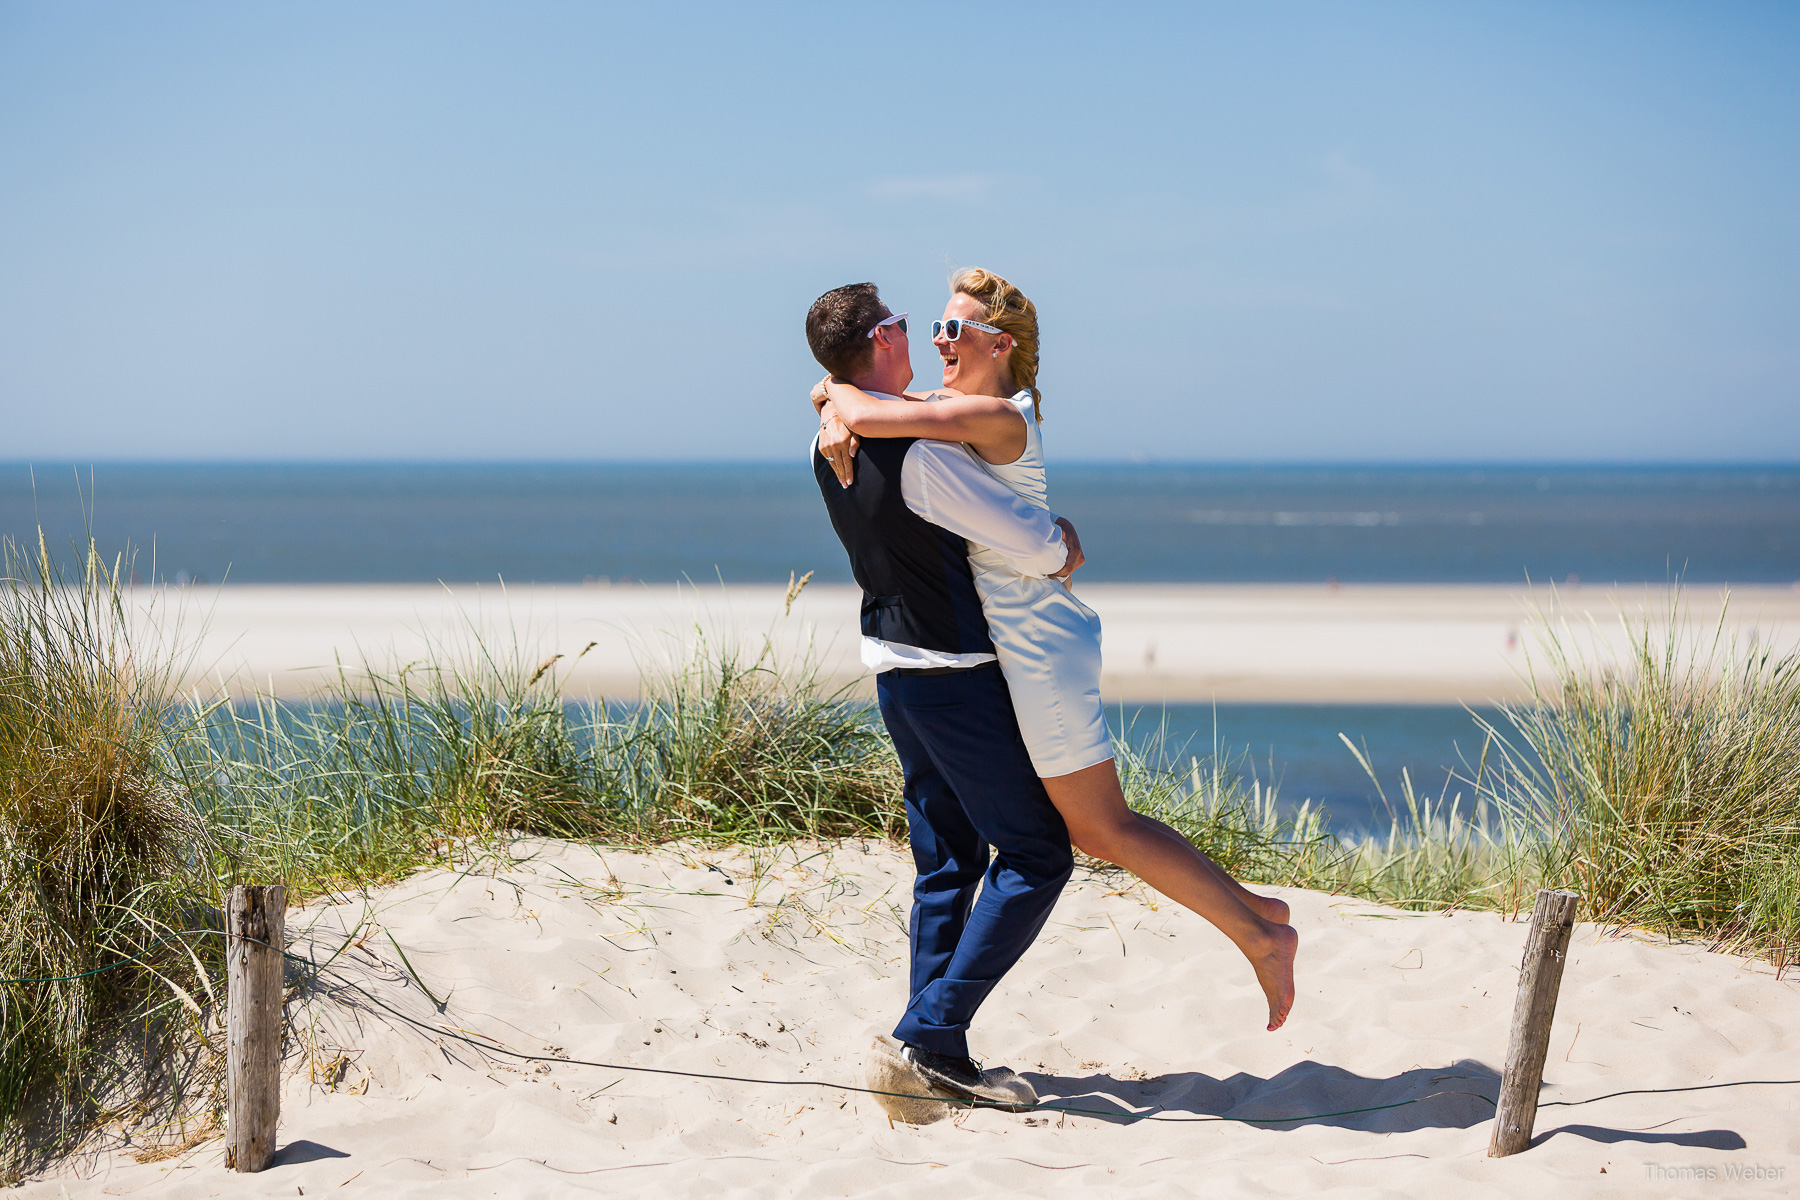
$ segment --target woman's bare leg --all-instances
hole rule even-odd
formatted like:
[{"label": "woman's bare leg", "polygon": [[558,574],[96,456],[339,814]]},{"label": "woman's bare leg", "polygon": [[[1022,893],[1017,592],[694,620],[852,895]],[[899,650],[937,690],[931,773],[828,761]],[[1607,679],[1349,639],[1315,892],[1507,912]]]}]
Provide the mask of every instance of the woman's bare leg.
[{"label": "woman's bare leg", "polygon": [[1127,806],[1114,763],[1110,760],[1069,774],[1043,779],[1046,790],[1068,827],[1073,845],[1084,853],[1122,867],[1217,926],[1248,957],[1269,1002],[1269,1030],[1277,1029],[1286,1019],[1294,1000],[1293,966],[1298,934],[1284,921],[1270,920],[1252,902],[1269,900],[1250,893],[1170,827],[1134,812]]},{"label": "woman's bare leg", "polygon": [[1140,821],[1148,823],[1173,840],[1215,874],[1244,904],[1266,920],[1276,924],[1288,924],[1290,917],[1290,909],[1286,902],[1276,897],[1260,895],[1249,890],[1179,832],[1165,823],[1130,809]]}]

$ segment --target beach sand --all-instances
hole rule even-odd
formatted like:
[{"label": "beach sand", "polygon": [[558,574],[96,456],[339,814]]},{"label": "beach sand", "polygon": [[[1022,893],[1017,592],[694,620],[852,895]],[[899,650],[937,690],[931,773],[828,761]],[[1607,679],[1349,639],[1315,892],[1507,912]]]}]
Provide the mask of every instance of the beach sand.
[{"label": "beach sand", "polygon": [[[638,695],[641,667],[662,668],[693,644],[696,630],[756,653],[767,636],[781,658],[791,661],[810,649],[825,680],[869,693],[869,680],[857,659],[859,593],[845,586],[809,586],[786,612],[784,587],[242,586],[135,594],[133,604],[143,623],[186,645],[189,684],[271,689],[282,696],[303,697],[343,667],[467,657],[474,630],[531,666],[555,653],[570,697]],[[1590,649],[1624,647],[1620,616],[1666,618],[1667,594],[1661,587],[1541,589],[1437,585],[1092,585],[1077,590],[1104,620],[1105,696],[1124,702],[1203,702],[1474,703],[1520,696],[1539,618],[1568,623],[1574,642]],[[1726,633],[1786,648],[1800,643],[1800,589],[1765,586],[1734,589]],[[1690,586],[1685,620],[1694,636],[1712,636],[1724,589]]]},{"label": "beach sand", "polygon": [[[1208,924],[1120,877],[1077,875],[1037,944],[983,1007],[972,1040],[978,1057],[1017,1068],[1045,1099],[1088,1114],[971,1112],[927,1126],[891,1125],[871,1097],[816,1084],[859,1082],[872,1038],[889,1030],[906,999],[905,916],[911,864],[894,846],[854,843],[769,850],[630,853],[535,840],[516,844],[466,871],[429,870],[388,891],[319,901],[289,912],[290,947],[323,961],[356,935],[323,975],[324,986],[291,999],[278,1159],[260,1175],[227,1173],[216,1136],[162,1162],[134,1162],[144,1143],[85,1157],[18,1190],[22,1197],[560,1196],[962,1196],[1402,1195],[1547,1197],[1792,1193],[1800,1176],[1800,984],[1759,963],[1580,925],[1572,941],[1532,1150],[1501,1161],[1485,1157],[1526,925],[1490,913],[1413,914],[1319,893],[1282,888],[1301,936],[1296,1009],[1283,1030],[1264,1033],[1265,1004],[1244,961]],[[561,1061],[566,1058],[801,1083],[781,1086],[634,1073]],[[499,1046],[553,1061],[509,1059]],[[1304,1118],[1255,1124],[1214,1118]]]}]

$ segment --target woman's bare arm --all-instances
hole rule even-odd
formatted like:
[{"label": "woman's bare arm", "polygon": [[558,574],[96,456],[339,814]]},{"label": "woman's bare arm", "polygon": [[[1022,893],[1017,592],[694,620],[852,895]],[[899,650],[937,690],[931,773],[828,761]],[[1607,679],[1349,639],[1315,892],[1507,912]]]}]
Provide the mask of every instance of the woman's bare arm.
[{"label": "woman's bare arm", "polygon": [[931,400],[889,400],[875,396],[832,377],[823,386],[831,408],[846,427],[862,437],[914,437],[968,443],[985,460],[996,465],[1014,462],[1025,449],[1027,429],[1018,408],[1007,398],[936,393],[944,398]]}]

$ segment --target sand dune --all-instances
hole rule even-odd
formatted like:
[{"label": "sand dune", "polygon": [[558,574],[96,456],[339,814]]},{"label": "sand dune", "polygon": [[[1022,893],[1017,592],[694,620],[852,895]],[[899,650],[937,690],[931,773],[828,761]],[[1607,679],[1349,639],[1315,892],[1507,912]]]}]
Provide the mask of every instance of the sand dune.
[{"label": "sand dune", "polygon": [[[718,640],[756,647],[767,634],[788,659],[810,646],[826,679],[868,687],[857,657],[858,592],[839,586],[809,587],[787,613],[784,587],[410,587],[323,586],[241,586],[139,594],[134,605],[145,625],[160,625],[189,644],[189,682],[265,687],[287,696],[304,695],[344,666],[455,656],[477,631],[535,661],[561,652],[570,695],[636,695],[642,666],[665,662],[702,627]],[[1619,613],[1662,615],[1667,605],[1661,588],[1543,590],[1475,586],[1083,585],[1078,591],[1105,622],[1105,694],[1124,701],[1292,701],[1474,703],[1520,694],[1536,616],[1569,621],[1580,644],[1622,645]],[[1800,590],[1766,586],[1734,590],[1728,632],[1788,647],[1800,642]],[[1696,634],[1708,634],[1718,617],[1723,588],[1691,587],[1688,622]]]},{"label": "sand dune", "polygon": [[[1086,877],[1070,887],[1040,942],[984,1008],[973,1039],[978,1056],[1019,1068],[1044,1098],[1094,1115],[973,1113],[925,1127],[891,1126],[871,1099],[809,1082],[856,1082],[871,1036],[887,1031],[904,1000],[908,860],[888,845],[789,847],[776,851],[621,853],[554,842],[522,842],[468,872],[427,871],[384,893],[315,903],[288,916],[296,947],[323,960],[361,928],[316,989],[293,1000],[278,1163],[253,1177],[225,1172],[216,1138],[166,1162],[134,1163],[127,1147],[22,1187],[21,1196],[618,1196],[1287,1195],[1589,1196],[1698,1194],[1716,1187],[1789,1195],[1800,1178],[1800,984],[1737,958],[1578,927],[1553,1036],[1537,1146],[1514,1159],[1484,1157],[1525,925],[1486,914],[1416,915],[1308,891],[1284,890],[1302,937],[1297,1008],[1284,1030],[1263,1033],[1263,1001],[1246,966],[1210,926],[1120,878]],[[565,1063],[563,1057],[802,1083],[777,1086],[644,1074]],[[479,1043],[559,1060],[542,1064],[509,1058]],[[441,1012],[401,963],[395,942],[439,1001]]]}]

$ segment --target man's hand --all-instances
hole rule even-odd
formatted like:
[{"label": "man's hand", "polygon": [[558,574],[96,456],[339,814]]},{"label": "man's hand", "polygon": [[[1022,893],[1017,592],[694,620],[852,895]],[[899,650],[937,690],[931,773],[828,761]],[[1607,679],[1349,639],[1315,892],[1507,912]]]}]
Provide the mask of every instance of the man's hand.
[{"label": "man's hand", "polygon": [[1069,586],[1073,572],[1085,564],[1085,559],[1081,549],[1080,539],[1074,527],[1066,518],[1057,517],[1055,523],[1063,530],[1067,552],[1065,563],[1062,569],[1050,576]]},{"label": "man's hand", "polygon": [[820,451],[832,468],[842,487],[848,488],[854,480],[854,459],[861,441],[838,418],[834,407],[827,403],[820,413],[821,421],[818,446]]}]

